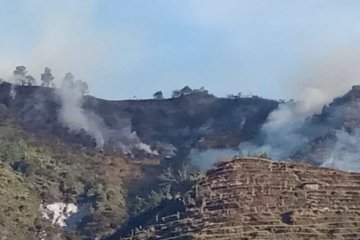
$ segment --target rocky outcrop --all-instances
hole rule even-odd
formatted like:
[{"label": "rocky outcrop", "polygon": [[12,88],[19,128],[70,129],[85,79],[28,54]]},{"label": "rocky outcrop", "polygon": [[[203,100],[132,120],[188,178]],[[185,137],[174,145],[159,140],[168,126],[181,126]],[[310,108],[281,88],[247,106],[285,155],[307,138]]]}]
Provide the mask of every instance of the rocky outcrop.
[{"label": "rocky outcrop", "polygon": [[360,173],[345,172],[323,168],[317,168],[307,164],[287,162],[279,162],[256,158],[242,158],[220,163],[215,169],[208,171],[204,180],[197,185],[183,200],[186,206],[186,210],[169,216],[155,216],[150,226],[140,226],[127,237],[123,238],[127,240],[152,239],[281,239],[359,239],[360,235]]}]

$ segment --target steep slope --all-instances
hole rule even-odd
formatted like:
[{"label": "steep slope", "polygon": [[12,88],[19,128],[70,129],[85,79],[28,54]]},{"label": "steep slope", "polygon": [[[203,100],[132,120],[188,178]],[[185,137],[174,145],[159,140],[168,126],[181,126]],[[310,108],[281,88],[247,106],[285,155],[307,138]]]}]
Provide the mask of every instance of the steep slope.
[{"label": "steep slope", "polygon": [[45,235],[49,239],[70,239],[78,237],[93,239],[111,234],[117,226],[127,219],[127,209],[125,200],[127,192],[125,181],[136,178],[140,173],[137,166],[129,163],[124,156],[120,155],[107,156],[95,151],[81,151],[64,143],[58,138],[45,135],[30,134],[17,125],[12,118],[4,105],[0,105],[1,112],[0,117],[0,231],[2,239],[40,239]]},{"label": "steep slope", "polygon": [[[83,99],[82,104],[83,109],[91,114],[91,116],[96,116],[96,120],[108,146],[114,147],[127,145],[135,135],[160,153],[161,157],[173,157],[174,150],[182,158],[186,157],[192,147],[204,148],[217,147],[215,148],[236,147],[240,142],[248,140],[255,136],[271,111],[277,107],[278,102],[257,97],[232,99],[218,98],[205,92],[196,92],[191,94],[170,99],[152,100],[140,100],[108,101],[88,96]],[[0,102],[7,106],[14,114],[25,129],[40,133],[50,133],[66,141],[88,147],[95,147],[96,140],[83,130],[72,131],[59,120],[59,112],[62,105],[62,101],[54,89],[24,86],[14,86],[5,82],[0,85]]]},{"label": "steep slope", "polygon": [[[357,221],[359,202],[353,199],[358,195],[358,175],[325,169],[318,169],[302,164],[278,163],[255,159],[242,159],[222,164],[215,170],[210,171],[205,180],[184,197],[180,194],[191,188],[195,179],[189,179],[186,166],[191,150],[224,149],[237,148],[241,142],[248,141],[258,136],[271,111],[277,108],[278,102],[257,97],[229,99],[215,97],[205,92],[196,92],[170,99],[109,101],[86,96],[76,103],[79,110],[86,112],[88,118],[94,118],[91,127],[96,127],[104,137],[105,143],[100,151],[96,137],[82,128],[73,129],[63,122],[60,116],[64,102],[56,89],[13,85],[6,83],[0,83],[0,146],[1,174],[0,191],[4,193],[1,209],[9,214],[0,215],[6,224],[0,225],[8,238],[22,239],[26,236],[38,237],[45,233],[52,238],[79,237],[92,239],[111,235],[116,229],[120,230],[110,239],[117,239],[137,224],[149,226],[135,234],[134,238],[146,239],[145,234],[161,239],[171,236],[186,239],[247,237],[260,239],[288,237],[295,238],[310,236],[322,238],[337,238],[346,231],[358,231],[352,221]],[[355,86],[351,91],[325,107],[321,113],[308,119],[299,131],[310,140],[290,157],[296,160],[304,160],[312,164],[345,169],[360,169],[360,160],[357,153],[360,142],[359,87]],[[172,181],[171,190],[162,193],[165,182]],[[345,212],[339,208],[337,200],[342,204],[350,204]],[[18,195],[18,191],[28,193],[28,202]],[[20,227],[27,230],[15,233],[14,229]],[[22,209],[27,209],[28,215],[21,216]],[[340,167],[339,163],[349,164]]]},{"label": "steep slope", "polygon": [[151,225],[146,226],[139,226],[129,236],[121,239],[248,239],[358,239],[360,235],[360,174],[313,167],[306,164],[286,162],[278,162],[256,158],[242,158],[221,163],[214,169],[209,171],[204,179],[184,198],[175,200],[184,203],[184,211],[179,210],[169,215],[154,215]]},{"label": "steep slope", "polygon": [[20,174],[15,173],[5,165],[1,163],[0,168],[0,229],[1,237],[6,237],[9,239],[27,239],[25,238],[31,239],[35,238],[35,220],[40,215],[38,211],[40,204],[39,200],[34,195],[33,190]]},{"label": "steep slope", "polygon": [[333,102],[323,108],[321,113],[315,115],[308,120],[302,129],[303,133],[307,135],[310,140],[301,150],[294,154],[291,158],[304,160],[315,165],[320,165],[347,170],[360,170],[360,158],[358,157],[360,138],[360,86],[354,86],[351,90],[343,96],[334,99]]},{"label": "steep slope", "polygon": [[[9,198],[18,196],[11,189],[19,189],[23,192],[30,191],[29,202],[29,216],[19,221],[15,215],[5,228],[10,233],[5,237],[13,237],[14,229],[24,222],[29,232],[25,234],[32,237],[44,234],[53,239],[72,236],[92,239],[109,235],[128,218],[129,210],[147,208],[134,201],[149,194],[158,194],[158,177],[168,164],[182,166],[192,148],[231,147],[237,146],[239,142],[252,138],[257,132],[269,113],[277,106],[277,102],[256,97],[236,99],[220,99],[204,92],[200,92],[172,99],[150,100],[109,101],[86,96],[78,103],[77,109],[89,113],[86,117],[95,117],[97,125],[107,141],[101,150],[97,149],[95,136],[81,128],[72,129],[62,121],[60,115],[64,102],[57,89],[29,86],[16,86],[2,81],[0,88],[0,159],[5,168],[0,170],[10,179],[23,179],[14,186],[2,184],[0,190],[5,193],[9,193]],[[122,146],[136,145],[140,151],[132,151],[130,157],[122,153]],[[10,201],[10,209],[23,208],[23,203],[16,201]],[[191,181],[186,180],[185,189],[191,186]],[[160,161],[165,159],[163,166],[159,166]],[[13,239],[23,239],[18,236]]]}]

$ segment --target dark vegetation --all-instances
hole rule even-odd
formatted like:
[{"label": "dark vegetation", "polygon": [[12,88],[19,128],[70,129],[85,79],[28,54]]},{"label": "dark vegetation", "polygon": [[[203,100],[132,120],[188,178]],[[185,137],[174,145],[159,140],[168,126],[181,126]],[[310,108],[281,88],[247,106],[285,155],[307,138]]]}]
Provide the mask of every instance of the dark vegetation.
[{"label": "dark vegetation", "polygon": [[[324,106],[321,112],[308,119],[301,130],[308,136],[311,140],[302,147],[300,151],[296,152],[291,158],[297,160],[302,159],[314,165],[321,165],[323,159],[331,158],[330,154],[338,140],[336,135],[339,130],[352,136],[357,133],[357,131],[360,126],[360,106],[359,102],[360,96],[360,90],[359,86],[354,86],[351,90],[343,96],[335,98],[329,105]],[[353,159],[357,159],[355,152],[352,157]],[[347,149],[343,151],[348,151],[351,149]]]},{"label": "dark vegetation", "polygon": [[[278,107],[278,101],[264,99],[258,96],[230,95],[226,98],[218,98],[211,94],[204,88],[192,89],[187,86],[179,90],[174,90],[171,98],[165,98],[161,90],[153,94],[154,99],[138,100],[110,101],[89,96],[87,83],[75,79],[71,73],[66,74],[60,87],[79,88],[83,97],[81,107],[86,111],[93,113],[101,119],[103,130],[116,134],[134,134],[159,154],[152,155],[140,150],[124,154],[118,144],[119,138],[110,138],[100,150],[93,136],[83,129],[71,130],[59,120],[59,113],[62,103],[55,87],[54,78],[49,68],[45,68],[40,80],[40,86],[36,86],[37,80],[29,74],[24,66],[17,66],[14,72],[15,85],[5,82],[0,82],[0,232],[9,239],[28,239],[41,238],[45,233],[49,239],[85,239],[106,238],[112,235],[114,240],[139,226],[148,225],[162,217],[183,210],[182,195],[187,192],[202,178],[203,174],[194,169],[189,158],[192,149],[231,148],[238,147],[240,143],[254,139],[259,133],[270,112]],[[336,99],[319,114],[308,119],[301,130],[311,141],[292,157],[296,159],[304,159],[316,165],[321,164],[317,161],[319,155],[325,156],[336,141],[335,131],[342,129],[350,133],[360,124],[359,106],[360,91],[356,87],[347,94]],[[73,203],[86,209],[85,214],[73,229],[65,231],[42,217],[39,211],[40,204],[50,204],[55,202]],[[290,214],[282,216],[285,223],[291,224]],[[255,155],[262,158],[270,158],[266,152]],[[119,131],[119,129],[129,129],[128,133]]]},{"label": "dark vegetation", "polygon": [[[125,122],[138,135],[141,140],[160,153],[157,157],[135,151],[130,157],[107,142],[102,150],[96,149],[96,140],[83,129],[77,131],[71,130],[60,122],[58,116],[61,103],[55,89],[54,78],[49,68],[45,68],[40,80],[40,86],[36,86],[36,79],[28,74],[25,67],[19,65],[14,72],[15,85],[5,82],[0,83],[0,190],[1,194],[0,213],[0,232],[11,239],[32,239],[46,233],[50,239],[91,239],[108,236],[118,229],[118,233],[125,232],[163,215],[181,208],[180,200],[183,193],[187,192],[203,175],[192,168],[188,155],[192,148],[204,149],[236,147],[240,142],[248,140],[256,136],[269,113],[278,106],[278,102],[254,96],[250,97],[218,98],[207,92],[204,88],[194,89],[187,87],[174,91],[172,98],[165,100],[161,91],[155,93],[153,100],[139,100],[109,101],[87,96],[88,88],[86,84],[69,73],[63,78],[63,84],[81,86],[83,98],[82,108],[101,117],[108,131],[117,130]],[[40,204],[50,204],[55,202],[73,203],[79,206],[85,206],[87,213],[72,231],[65,231],[43,219],[39,211]],[[20,228],[25,231],[14,231]]]},{"label": "dark vegetation", "polygon": [[[92,111],[101,116],[109,129],[118,127],[119,119],[131,119],[131,127],[145,143],[155,147],[160,152],[159,156],[136,155],[130,158],[119,151],[99,152],[95,148],[95,140],[84,131],[71,131],[59,123],[57,114],[61,105],[53,88],[30,86],[16,86],[16,97],[12,98],[10,93],[14,87],[4,81],[0,86],[0,98],[2,117],[0,157],[11,173],[21,176],[30,185],[23,187],[33,189],[34,197],[32,208],[37,215],[31,218],[29,225],[34,230],[31,234],[39,234],[47,226],[54,230],[45,229],[47,233],[64,233],[40,217],[38,211],[40,203],[66,202],[90,205],[90,212],[77,227],[73,235],[85,237],[105,236],[115,230],[130,216],[132,217],[126,226],[141,225],[142,214],[147,214],[167,202],[177,201],[181,194],[189,190],[202,175],[192,169],[188,157],[190,150],[194,147],[206,149],[215,145],[221,147],[236,146],[239,142],[247,140],[256,134],[269,112],[276,108],[278,102],[262,99],[257,97],[233,99],[217,98],[204,91],[179,96],[171,99],[112,101],[101,100],[90,96],[85,96],[84,108]],[[219,135],[230,136],[228,141],[216,140]],[[167,149],[170,143],[176,154],[172,156]],[[35,227],[34,222],[39,220],[47,224]],[[207,140],[200,142],[201,137]],[[243,123],[245,118],[250,120]]]},{"label": "dark vegetation", "polygon": [[[15,86],[5,82],[0,83],[0,213],[0,232],[4,232],[11,239],[29,239],[41,236],[45,233],[52,239],[93,239],[97,237],[116,239],[120,236],[128,234],[134,228],[150,224],[163,216],[170,215],[183,210],[181,198],[187,192],[202,178],[202,174],[193,169],[189,157],[190,149],[232,148],[257,136],[269,113],[278,106],[279,102],[256,97],[244,97],[238,95],[227,98],[218,98],[210,94],[204,89],[194,90],[188,87],[175,91],[172,98],[166,100],[161,92],[157,92],[152,100],[137,100],[109,101],[86,95],[87,87],[83,88],[83,108],[100,116],[108,130],[117,130],[124,122],[138,135],[141,140],[157,151],[160,155],[150,155],[143,152],[134,152],[130,155],[123,154],[121,150],[105,145],[101,152],[96,147],[96,141],[83,129],[76,131],[71,130],[58,121],[58,114],[61,104],[50,81],[46,87],[35,86],[30,82]],[[344,128],[350,132],[360,123],[359,107],[356,100],[360,97],[358,89],[354,89],[324,108],[321,114],[316,115],[306,121],[303,132],[316,133],[310,130],[316,128],[321,137],[317,137],[294,156],[299,159],[312,159],[316,165],[317,154],[321,154],[336,141],[333,131]],[[87,213],[72,231],[65,231],[43,219],[39,212],[39,205],[55,202],[75,203],[79,206],[86,206]],[[77,84],[72,75],[68,74],[64,79],[70,84]],[[263,158],[270,158],[265,152],[255,156]],[[289,222],[288,216],[283,216],[285,222]],[[16,91],[15,97],[10,93]],[[20,228],[24,231],[15,231]]]},{"label": "dark vegetation", "polygon": [[[59,138],[48,136],[31,134],[22,130],[10,116],[4,105],[0,105],[1,112],[0,133],[0,199],[0,233],[10,239],[31,239],[42,236],[44,230],[50,239],[62,239],[66,237],[70,238],[75,235],[91,239],[111,233],[116,226],[122,223],[127,216],[125,199],[127,194],[123,179],[128,176],[136,176],[137,169],[131,166],[123,156],[115,156],[109,157],[90,150],[84,152],[65,144]],[[75,203],[79,205],[87,205],[89,209],[86,216],[73,233],[65,233],[48,221],[42,219],[39,210],[40,204],[48,204],[56,202]]]}]

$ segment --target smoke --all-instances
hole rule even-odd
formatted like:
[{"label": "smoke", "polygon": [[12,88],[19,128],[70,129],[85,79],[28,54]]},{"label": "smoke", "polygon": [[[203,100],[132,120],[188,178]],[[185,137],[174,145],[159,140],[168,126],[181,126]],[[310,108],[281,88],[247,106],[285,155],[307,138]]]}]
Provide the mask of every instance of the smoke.
[{"label": "smoke", "polygon": [[78,132],[82,129],[96,140],[96,147],[102,149],[105,144],[109,145],[113,148],[120,149],[127,154],[132,154],[133,150],[143,151],[151,155],[158,155],[157,151],[151,149],[151,147],[141,141],[136,132],[132,131],[132,125],[130,119],[117,119],[117,125],[110,128],[107,126],[102,118],[94,112],[86,110],[82,107],[84,99],[83,95],[83,91],[80,84],[73,84],[72,82],[64,81],[60,89],[56,90],[61,102],[61,106],[58,112],[58,121],[74,132]]},{"label": "smoke", "polygon": [[281,103],[277,109],[270,113],[266,122],[262,127],[258,138],[253,141],[242,143],[239,147],[242,155],[248,155],[266,153],[275,159],[287,159],[291,154],[308,141],[307,137],[303,135],[301,131],[306,115],[302,110],[301,104],[291,101],[287,102],[282,104]]},{"label": "smoke", "polygon": [[96,139],[97,147],[102,148],[105,142],[105,140],[100,126],[103,125],[101,118],[94,113],[85,111],[82,107],[83,101],[83,96],[79,85],[72,84],[64,82],[61,87],[57,92],[60,97],[61,101],[61,107],[58,114],[59,120],[62,124],[74,131],[78,131],[83,129],[90,135]]},{"label": "smoke", "polygon": [[[74,72],[83,77],[94,87],[95,92],[101,92],[100,86],[104,87],[109,75],[116,71],[122,73],[130,71],[142,58],[143,52],[143,40],[138,35],[137,30],[122,24],[115,28],[98,26],[93,22],[97,15],[99,1],[95,0],[81,1],[73,1],[67,0],[54,2],[30,0],[28,1],[14,1],[1,4],[4,11],[0,11],[4,17],[0,25],[4,30],[4,34],[1,35],[0,46],[2,50],[2,56],[0,60],[0,74],[7,82],[16,65],[23,65],[27,67],[31,75],[38,79],[45,66],[50,66],[55,76],[64,76],[66,72]],[[55,83],[59,85],[62,79],[55,78]],[[17,16],[15,22],[13,16],[8,18],[6,14]]]},{"label": "smoke", "polygon": [[360,171],[360,129],[358,128],[351,133],[347,132],[343,129],[336,132],[336,140],[335,145],[331,148],[330,153],[330,157],[323,162],[322,167],[326,167],[338,169],[348,171]]},{"label": "smoke", "polygon": [[124,153],[133,155],[133,150],[142,151],[151,155],[156,156],[160,154],[156,150],[152,150],[151,146],[141,141],[135,130],[134,132],[132,129],[132,124],[130,119],[126,118],[116,119],[116,125],[109,127],[104,124],[102,126],[102,131],[105,137],[106,143],[113,148],[117,149],[121,149]]},{"label": "smoke", "polygon": [[[358,48],[338,51],[319,60],[311,62],[311,66],[308,70],[303,71],[302,80],[296,84],[297,90],[298,101],[291,101],[280,104],[277,109],[271,112],[265,124],[262,126],[261,133],[255,141],[244,143],[239,146],[242,153],[253,152],[265,152],[275,159],[287,159],[321,134],[325,134],[323,125],[313,126],[306,120],[320,111],[323,107],[336,97],[344,94],[353,85],[360,82],[360,52]],[[358,129],[353,133],[348,133],[343,130],[338,130],[336,134],[336,140],[334,148],[327,150],[331,150],[331,156],[329,159],[325,156],[319,156],[324,166],[347,170],[359,170],[359,159],[360,149],[358,145],[360,138]],[[344,106],[338,105],[333,107],[331,116],[327,116],[329,122],[336,123],[341,122],[344,117],[336,113],[343,112]],[[358,109],[351,109],[352,112]]]},{"label": "smoke", "polygon": [[189,159],[190,159],[193,166],[201,171],[205,171],[209,169],[214,166],[214,164],[222,159],[224,159],[232,157],[236,155],[239,155],[239,151],[237,151],[233,149],[208,149],[206,150],[192,149],[189,155]]},{"label": "smoke", "polygon": [[333,99],[346,93],[350,88],[352,86],[360,83],[360,68],[358,67],[360,64],[360,47],[347,47],[345,48],[335,49],[329,54],[319,55],[317,56],[309,55],[309,61],[302,68],[295,79],[295,84],[292,85],[293,93],[297,98],[300,103],[299,107],[304,114],[308,116],[320,110],[322,106],[329,103]]},{"label": "smoke", "polygon": [[165,158],[171,158],[175,157],[177,153],[177,149],[174,145],[167,143],[162,142],[158,142],[157,144],[164,154]]},{"label": "smoke", "polygon": [[139,150],[141,150],[145,152],[155,156],[159,155],[158,151],[154,150],[151,149],[151,146],[142,142],[138,142],[140,143],[135,144],[135,147]]},{"label": "smoke", "polygon": [[[302,70],[297,78],[297,82],[292,80],[296,101],[292,100],[279,104],[278,108],[271,112],[257,137],[250,141],[239,144],[240,156],[257,155],[265,153],[273,159],[282,160],[288,160],[296,153],[319,137],[326,136],[329,130],[321,124],[317,125],[311,124],[309,120],[313,116],[321,111],[323,107],[331,102],[334,98],[342,95],[350,89],[352,85],[360,83],[360,48],[348,48],[331,52],[332,54],[320,57],[314,57],[308,56],[313,59]],[[319,156],[316,163],[325,166],[345,170],[359,171],[360,157],[360,130],[357,129],[352,132],[348,132],[344,130],[336,130],[335,144],[331,146],[323,146],[330,155],[326,154]],[[207,169],[213,165],[219,158],[236,154],[236,151],[231,149],[212,149],[204,151],[193,149],[190,155],[193,163],[201,169]],[[331,115],[326,116],[329,125],[336,129],[344,123],[344,111],[348,108],[347,114],[351,114],[352,120],[359,109],[353,108],[349,109],[349,105],[332,105]],[[287,87],[287,92],[291,89]]]},{"label": "smoke", "polygon": [[[90,1],[86,4],[78,1],[71,3],[67,1],[67,3],[51,4],[42,1],[41,5],[33,1],[23,3],[24,7],[17,7],[18,14],[25,18],[32,14],[33,18],[30,22],[22,23],[33,31],[28,35],[24,44],[27,48],[20,52],[16,51],[5,55],[6,63],[0,67],[0,71],[4,74],[9,74],[15,66],[22,64],[28,67],[32,74],[39,77],[45,64],[54,70],[55,75],[62,76],[69,70],[80,74],[87,77],[85,70],[94,67],[98,64],[98,60],[104,55],[101,42],[102,35],[92,33],[88,22],[95,1]],[[32,26],[35,22],[37,26]]]},{"label": "smoke", "polygon": [[11,88],[9,93],[9,97],[13,100],[15,99],[17,94],[16,90],[16,86],[15,85],[11,85]]}]

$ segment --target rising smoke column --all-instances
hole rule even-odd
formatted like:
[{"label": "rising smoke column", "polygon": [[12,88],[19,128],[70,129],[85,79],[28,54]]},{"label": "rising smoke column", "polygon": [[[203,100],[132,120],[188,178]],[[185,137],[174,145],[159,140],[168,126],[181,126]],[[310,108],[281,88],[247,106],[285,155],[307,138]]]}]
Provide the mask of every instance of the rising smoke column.
[{"label": "rising smoke column", "polygon": [[105,142],[103,134],[100,126],[102,125],[102,119],[95,114],[84,110],[82,107],[83,101],[83,92],[82,87],[79,81],[74,82],[71,76],[68,73],[61,86],[57,91],[58,96],[60,97],[61,103],[61,107],[58,114],[59,120],[62,124],[66,126],[70,129],[74,131],[78,131],[83,129],[90,135],[95,138],[96,142],[98,148],[102,148]]},{"label": "rising smoke column", "polygon": [[67,73],[60,87],[57,91],[61,103],[61,107],[58,114],[59,122],[73,131],[77,132],[82,129],[95,139],[97,148],[103,148],[105,144],[111,144],[116,149],[120,149],[127,154],[131,154],[134,149],[140,150],[152,155],[158,155],[158,152],[151,149],[149,145],[142,142],[135,131],[132,131],[132,125],[130,119],[117,119],[117,125],[111,128],[107,126],[102,118],[94,112],[82,108],[84,97],[88,90],[85,82],[78,80],[74,82],[72,73]]},{"label": "rising smoke column", "polygon": [[256,140],[240,144],[239,148],[243,156],[244,155],[249,155],[266,153],[275,159],[287,159],[291,154],[308,141],[307,137],[303,135],[301,131],[306,115],[301,111],[301,107],[298,102],[290,101],[285,103],[280,104],[278,108],[269,114],[268,119],[262,127],[259,135]]},{"label": "rising smoke column", "polygon": [[331,147],[330,152],[330,156],[323,161],[322,167],[328,167],[348,171],[360,171],[360,129],[358,128],[352,132],[348,132],[343,129],[336,131],[336,140],[335,145]]},{"label": "rising smoke column", "polygon": [[[319,56],[308,61],[309,65],[305,66],[298,75],[293,79],[289,80],[293,86],[294,91],[292,96],[296,97],[297,101],[289,101],[279,104],[278,108],[270,113],[258,136],[254,139],[248,142],[240,143],[239,148],[240,154],[244,156],[261,154],[265,152],[272,158],[278,160],[287,160],[317,137],[322,136],[327,133],[325,127],[320,125],[314,127],[308,120],[315,114],[320,113],[325,104],[329,104],[334,98],[342,95],[350,89],[352,85],[360,84],[360,48],[347,48],[335,51],[325,56]],[[354,129],[353,133],[340,129],[336,130],[334,147],[327,149],[330,155],[319,156],[320,165],[346,170],[359,171],[360,153],[360,137],[359,130]],[[230,149],[216,150],[216,148],[200,152],[194,150],[190,157],[195,164],[200,164],[206,168],[210,167],[216,158],[234,155],[234,150]],[[341,117],[333,114],[331,121],[339,121]],[[333,112],[341,112],[339,108]],[[285,90],[290,92],[290,87]]]},{"label": "rising smoke column", "polygon": [[[295,102],[291,101],[280,104],[278,108],[271,113],[262,128],[260,136],[262,139],[261,144],[255,144],[251,142],[241,144],[239,149],[245,152],[267,152],[273,159],[288,159],[293,154],[307,144],[316,137],[326,133],[321,125],[315,126],[308,123],[307,119],[320,112],[324,105],[328,104],[336,97],[343,95],[352,86],[360,83],[360,48],[349,48],[336,51],[326,56],[319,57],[315,60],[311,61],[308,67],[302,71],[298,78],[299,80],[294,86],[295,91],[294,94],[299,99]],[[330,159],[328,156],[319,156],[324,166],[330,166],[334,168],[347,170],[351,169],[356,170],[360,170],[357,159],[356,154],[360,155],[360,148],[358,144],[359,130],[349,133],[343,129],[336,132],[336,141],[333,149],[328,149],[331,153]],[[342,116],[336,116],[337,109],[335,109],[331,121],[338,121]],[[337,106],[337,108],[342,108],[342,106]]]}]

